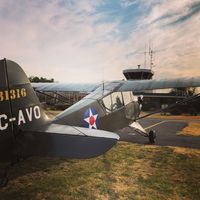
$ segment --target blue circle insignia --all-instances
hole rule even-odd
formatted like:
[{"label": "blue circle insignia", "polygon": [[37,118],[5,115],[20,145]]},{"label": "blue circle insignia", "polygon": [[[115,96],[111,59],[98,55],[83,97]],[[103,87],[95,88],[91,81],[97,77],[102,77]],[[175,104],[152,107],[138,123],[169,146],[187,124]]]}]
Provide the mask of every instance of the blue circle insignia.
[{"label": "blue circle insignia", "polygon": [[84,127],[92,129],[98,129],[99,125],[99,115],[95,108],[89,108],[85,111],[84,116]]}]

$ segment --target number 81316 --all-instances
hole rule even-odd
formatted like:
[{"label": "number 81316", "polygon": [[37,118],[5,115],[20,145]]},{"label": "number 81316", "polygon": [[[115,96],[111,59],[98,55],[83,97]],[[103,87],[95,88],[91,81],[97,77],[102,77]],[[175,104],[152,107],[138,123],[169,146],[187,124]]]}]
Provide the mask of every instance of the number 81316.
[{"label": "number 81316", "polygon": [[6,101],[10,99],[12,100],[22,98],[20,97],[25,97],[27,96],[26,89],[24,88],[20,88],[22,89],[13,89],[2,91],[0,91],[0,101]]}]

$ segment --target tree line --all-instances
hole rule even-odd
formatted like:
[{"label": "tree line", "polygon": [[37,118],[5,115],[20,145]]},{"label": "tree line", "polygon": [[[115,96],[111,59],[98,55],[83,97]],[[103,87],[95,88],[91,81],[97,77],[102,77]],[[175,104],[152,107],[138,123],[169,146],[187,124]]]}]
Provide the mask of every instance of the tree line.
[{"label": "tree line", "polygon": [[30,82],[35,83],[43,82],[44,83],[49,83],[54,82],[54,78],[50,78],[50,79],[43,77],[34,76],[30,76],[29,78]]}]

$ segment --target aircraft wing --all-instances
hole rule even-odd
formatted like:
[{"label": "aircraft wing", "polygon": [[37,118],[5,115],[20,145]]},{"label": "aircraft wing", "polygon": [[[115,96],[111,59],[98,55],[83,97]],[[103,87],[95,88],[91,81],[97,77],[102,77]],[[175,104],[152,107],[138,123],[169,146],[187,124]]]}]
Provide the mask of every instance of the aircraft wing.
[{"label": "aircraft wing", "polygon": [[96,89],[100,90],[119,91],[140,91],[149,90],[162,89],[175,88],[196,87],[200,87],[200,77],[192,77],[188,78],[169,79],[147,80],[127,80],[119,81],[105,82],[104,84],[94,83],[87,83],[83,84],[75,83],[31,83],[32,87],[37,91],[48,92],[83,92],[90,93],[96,90]]},{"label": "aircraft wing", "polygon": [[84,128],[80,127],[76,127],[52,123],[45,126],[41,129],[33,130],[23,130],[23,136],[21,136],[21,140],[23,141],[22,152],[24,152],[25,156],[44,156],[66,158],[89,158],[94,157],[100,155],[104,153],[112,147],[119,140],[119,136],[115,133],[101,130]]},{"label": "aircraft wing", "polygon": [[200,77],[193,77],[191,78],[186,78],[170,79],[152,80],[146,80],[130,81],[132,80],[126,81],[121,81],[121,86],[116,90],[119,91],[141,91],[148,90],[161,89],[176,88],[195,87],[200,87]]},{"label": "aircraft wing", "polygon": [[37,91],[48,92],[84,92],[89,93],[95,90],[99,85],[99,83],[31,83],[32,87]]}]

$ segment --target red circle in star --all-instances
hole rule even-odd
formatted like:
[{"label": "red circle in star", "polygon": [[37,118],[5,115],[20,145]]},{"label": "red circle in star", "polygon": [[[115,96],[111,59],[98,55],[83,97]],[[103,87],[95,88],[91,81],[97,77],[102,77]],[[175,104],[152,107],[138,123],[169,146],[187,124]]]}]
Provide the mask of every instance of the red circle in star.
[{"label": "red circle in star", "polygon": [[90,116],[89,123],[90,121],[90,125],[93,125],[95,122],[95,120],[93,116]]}]

